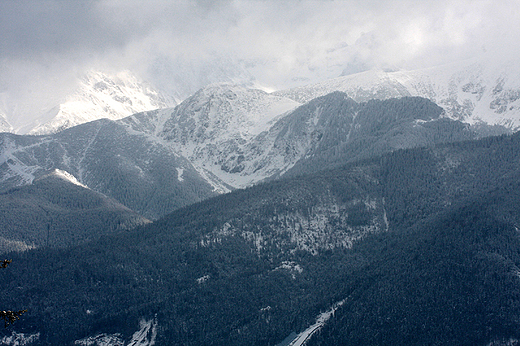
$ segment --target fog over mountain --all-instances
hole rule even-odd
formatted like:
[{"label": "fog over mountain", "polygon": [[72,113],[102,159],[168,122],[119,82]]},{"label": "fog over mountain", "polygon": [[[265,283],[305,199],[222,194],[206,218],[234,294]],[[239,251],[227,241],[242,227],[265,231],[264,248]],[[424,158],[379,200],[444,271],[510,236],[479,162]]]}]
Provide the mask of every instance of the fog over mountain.
[{"label": "fog over mountain", "polygon": [[520,31],[520,5],[518,1],[418,1],[401,0],[385,2],[367,1],[230,1],[214,2],[210,1],[152,2],[107,0],[74,2],[21,0],[1,2],[0,9],[0,109],[14,128],[30,122],[40,115],[63,103],[87,72],[92,70],[115,74],[127,69],[179,102],[207,84],[218,82],[241,83],[269,90],[279,90],[373,69],[393,70],[411,70],[433,66],[485,54],[496,58],[518,56],[517,42]]},{"label": "fog over mountain", "polygon": [[6,256],[0,267],[0,321],[0,346],[134,346],[199,345],[246,346],[443,345],[520,346],[520,0],[337,0],[186,0],[172,1],[156,0],[0,1],[0,252]]}]

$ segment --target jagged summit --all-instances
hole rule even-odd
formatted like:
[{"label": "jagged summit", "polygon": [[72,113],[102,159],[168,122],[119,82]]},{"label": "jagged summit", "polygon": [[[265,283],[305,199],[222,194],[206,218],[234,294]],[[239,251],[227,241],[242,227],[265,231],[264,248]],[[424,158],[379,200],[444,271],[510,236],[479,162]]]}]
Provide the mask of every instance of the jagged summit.
[{"label": "jagged summit", "polygon": [[[250,89],[240,85],[224,84],[212,84],[200,90],[177,106],[166,119],[158,135],[169,143],[174,152],[178,153],[190,160],[201,174],[207,177],[219,191],[230,191],[225,187],[226,183],[234,187],[247,185],[258,180],[248,176],[244,181],[235,174],[228,172],[227,163],[242,160],[248,149],[247,147],[255,137],[269,129],[278,116],[296,108],[301,103],[256,89]],[[157,116],[164,119],[164,114]]]},{"label": "jagged summit", "polygon": [[247,88],[243,86],[230,84],[212,84],[199,91],[176,107],[171,116],[164,125],[163,134],[166,138],[183,144],[192,143],[202,143],[217,139],[237,139],[242,138],[247,139],[268,129],[269,122],[279,115],[297,107],[301,103],[279,96],[269,94],[261,90]]}]

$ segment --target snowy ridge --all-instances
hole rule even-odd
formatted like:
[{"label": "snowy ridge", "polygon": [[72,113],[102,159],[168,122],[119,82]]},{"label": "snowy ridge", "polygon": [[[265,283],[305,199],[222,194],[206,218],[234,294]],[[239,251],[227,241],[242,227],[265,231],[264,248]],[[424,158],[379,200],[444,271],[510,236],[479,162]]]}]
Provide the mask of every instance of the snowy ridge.
[{"label": "snowy ridge", "polygon": [[48,134],[58,132],[64,129],[87,122],[103,118],[115,120],[140,112],[154,109],[167,107],[176,104],[153,89],[128,71],[121,72],[116,75],[110,75],[95,71],[90,71],[82,80],[79,88],[75,93],[68,97],[66,101],[43,114],[33,123],[16,131],[20,133],[39,134]]},{"label": "snowy ridge", "polygon": [[71,174],[63,170],[58,169],[54,169],[48,174],[44,175],[39,179],[41,179],[52,176],[57,177],[65,181],[67,181],[75,185],[77,185],[87,189],[89,188],[85,185],[79,182],[74,175]]},{"label": "snowy ridge", "polygon": [[376,70],[372,70],[351,75],[336,78],[313,84],[275,92],[273,94],[289,98],[302,103],[306,103],[313,99],[330,93],[336,91],[342,91],[357,102],[365,102],[371,99],[384,99],[407,96],[411,96],[411,93],[398,81],[394,79],[386,72]]},{"label": "snowy ridge", "polygon": [[490,124],[499,124],[515,129],[520,128],[520,67],[516,61],[505,61],[497,62],[485,56],[431,68],[411,71],[388,72],[373,70],[337,78],[314,84],[276,92],[273,94],[290,98],[299,102],[306,102],[314,98],[336,91],[343,91],[358,102],[363,102],[373,98],[380,99],[408,96],[418,96],[427,98],[444,108],[448,117],[472,123],[484,122]]},{"label": "snowy ridge", "polygon": [[520,67],[512,61],[505,62],[498,66],[487,60],[472,59],[467,61],[417,71],[405,72],[396,72],[391,75],[408,89],[412,95],[425,97],[443,107],[451,118],[463,120],[470,123],[484,122],[490,124],[497,124],[506,126],[516,130],[520,127]]}]

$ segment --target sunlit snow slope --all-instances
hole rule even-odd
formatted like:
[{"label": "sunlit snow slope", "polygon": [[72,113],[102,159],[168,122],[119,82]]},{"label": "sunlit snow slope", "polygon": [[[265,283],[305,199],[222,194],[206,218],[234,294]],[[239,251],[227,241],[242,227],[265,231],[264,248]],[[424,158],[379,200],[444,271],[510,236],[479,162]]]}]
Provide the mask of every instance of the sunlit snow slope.
[{"label": "sunlit snow slope", "polygon": [[19,133],[38,134],[46,134],[55,133],[67,128],[98,119],[105,118],[116,120],[138,112],[171,106],[175,104],[172,100],[155,90],[128,71],[124,71],[115,75],[109,75],[101,72],[91,71],[81,80],[80,87],[63,102],[40,116],[33,122],[15,131]]}]

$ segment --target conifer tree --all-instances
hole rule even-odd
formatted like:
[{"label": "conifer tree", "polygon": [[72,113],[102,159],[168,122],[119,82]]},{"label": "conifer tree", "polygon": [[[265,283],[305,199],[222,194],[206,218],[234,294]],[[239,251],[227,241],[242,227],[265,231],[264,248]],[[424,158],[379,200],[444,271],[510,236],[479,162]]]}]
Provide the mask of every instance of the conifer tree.
[{"label": "conifer tree", "polygon": [[[4,320],[4,324],[6,328],[20,318],[21,315],[27,311],[25,308],[24,310],[14,311],[9,310],[5,311],[4,310],[0,310],[0,318]],[[4,259],[3,262],[0,262],[0,268],[7,268],[7,266],[13,261],[11,260]]]}]

